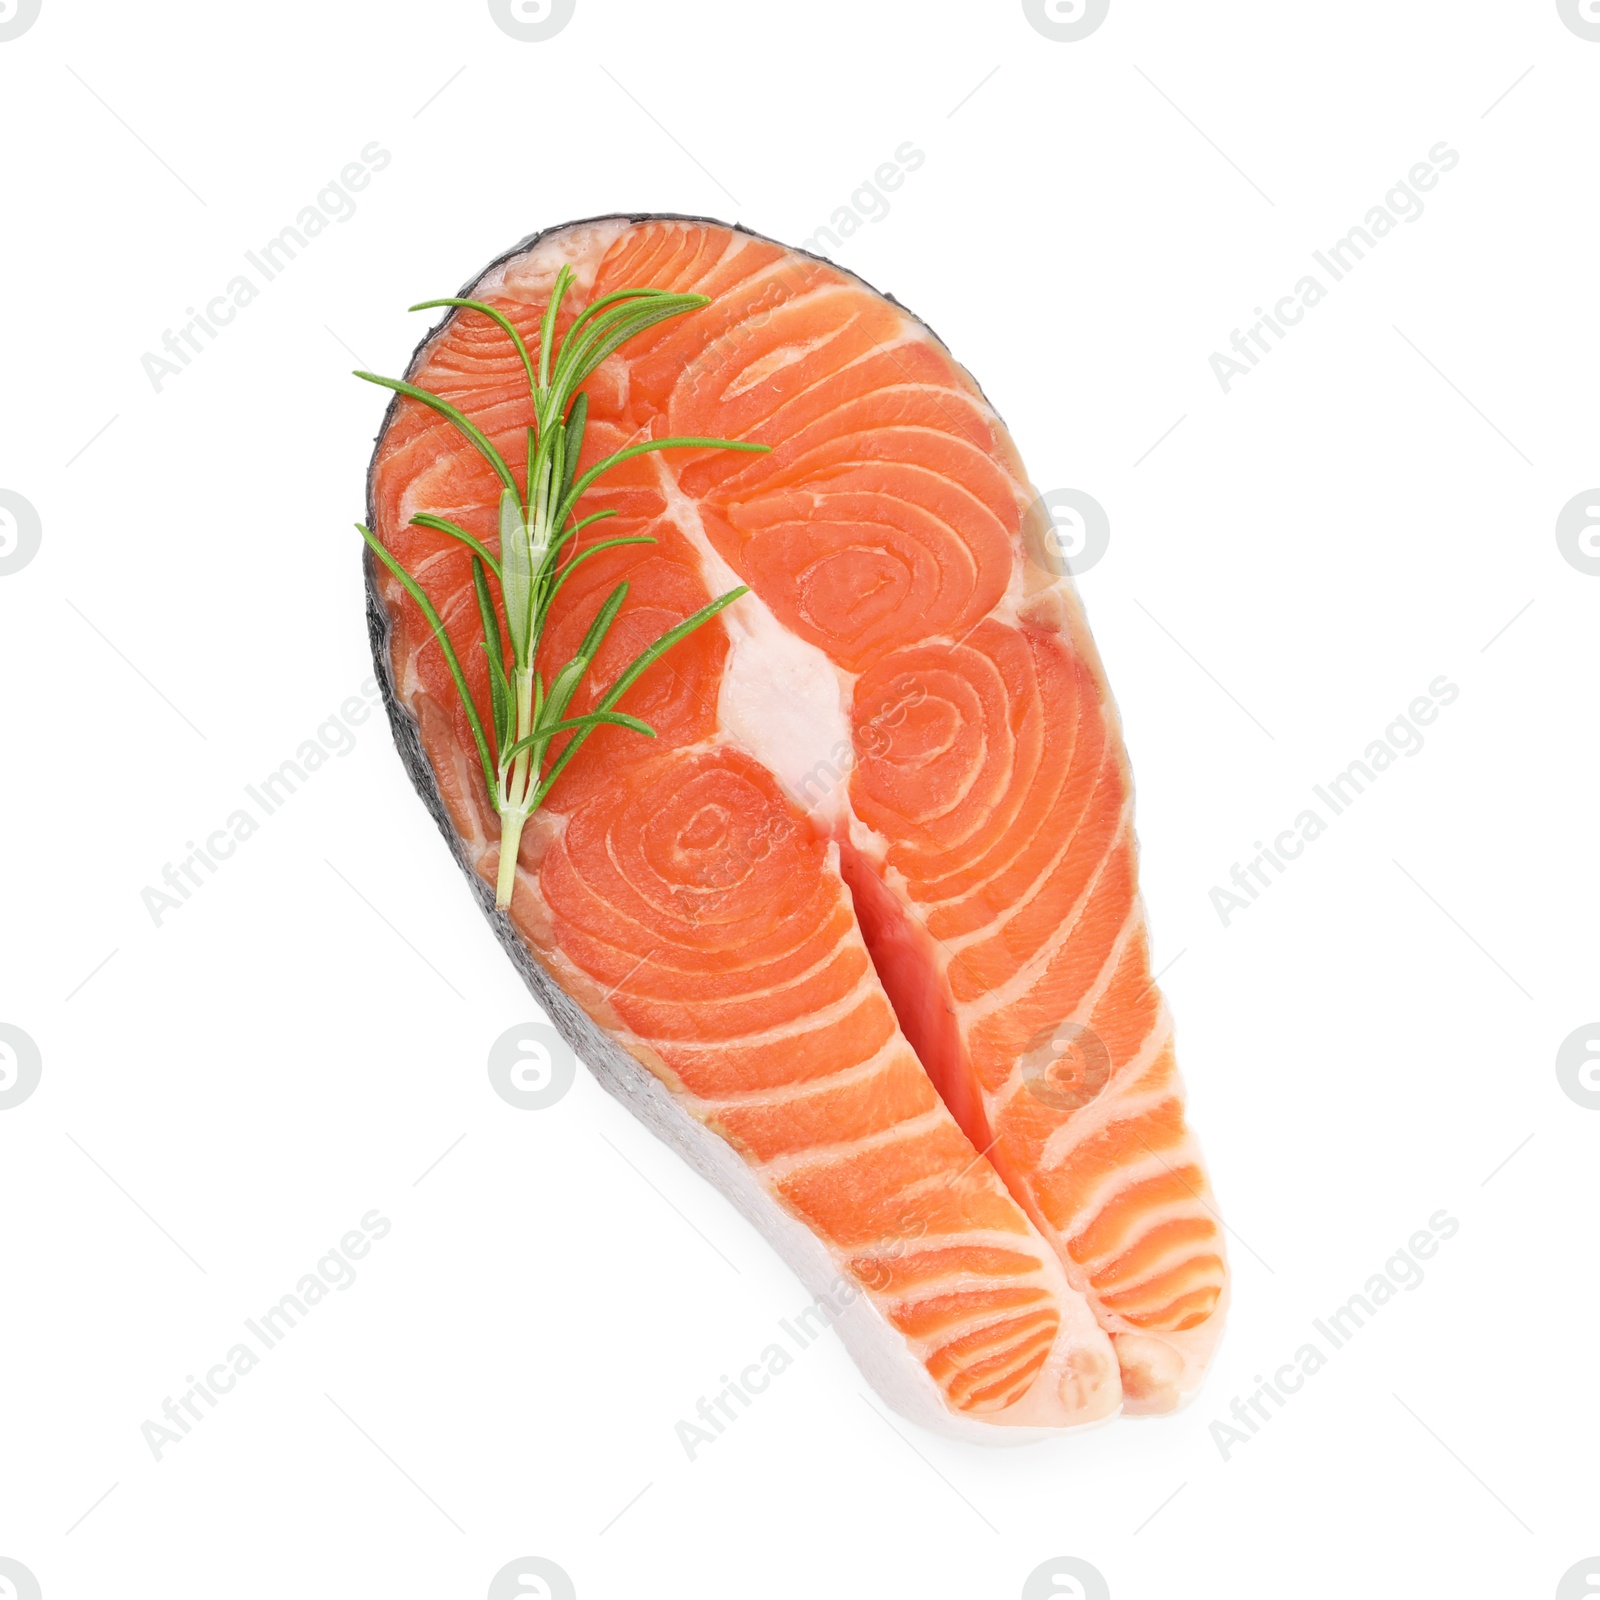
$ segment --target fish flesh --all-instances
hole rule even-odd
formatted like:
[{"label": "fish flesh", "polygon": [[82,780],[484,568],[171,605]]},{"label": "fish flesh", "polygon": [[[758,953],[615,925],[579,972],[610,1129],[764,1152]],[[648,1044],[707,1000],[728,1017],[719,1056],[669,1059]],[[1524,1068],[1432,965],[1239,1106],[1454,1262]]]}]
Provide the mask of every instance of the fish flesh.
[{"label": "fish flesh", "polygon": [[[704,294],[711,303],[636,336],[587,379],[588,429],[580,468],[638,441],[690,435],[766,443],[766,455],[687,447],[634,457],[594,484],[577,509],[616,513],[594,536],[649,535],[586,560],[557,594],[536,660],[545,682],[575,651],[603,599],[624,578],[630,593],[571,709],[580,715],[641,647],[737,584],[750,591],[654,663],[617,704],[657,732],[598,727],[522,832],[510,909],[493,910],[501,835],[465,714],[431,625],[387,567],[367,557],[370,634],[396,737],[410,772],[510,953],[559,1030],[610,1091],[734,1201],[837,1314],[836,1330],[884,1399],[918,1423],[971,1441],[1010,1442],[1107,1418],[1172,1411],[1195,1391],[1223,1326],[1228,1278],[1219,1214],[1185,1112],[1169,1013],[1152,978],[1121,726],[1077,596],[1012,440],[976,384],[923,322],[849,272],[741,228],[682,216],[609,216],[532,235],[462,290],[508,317],[532,348],[561,265],[576,276],[558,330],[585,304],[624,287]],[[481,454],[433,409],[396,394],[369,469],[369,527],[434,602],[480,708],[491,696],[469,550],[415,517],[447,518],[497,550],[499,483]],[[419,346],[405,377],[464,411],[510,462],[517,460],[531,412],[521,359],[503,330],[481,312],[455,308]]]}]

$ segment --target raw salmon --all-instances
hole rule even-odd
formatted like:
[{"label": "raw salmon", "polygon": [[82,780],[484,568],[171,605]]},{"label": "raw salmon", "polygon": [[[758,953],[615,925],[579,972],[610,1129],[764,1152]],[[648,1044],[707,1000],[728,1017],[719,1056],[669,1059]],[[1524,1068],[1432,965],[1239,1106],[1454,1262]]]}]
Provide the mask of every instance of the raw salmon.
[{"label": "raw salmon", "polygon": [[[577,753],[522,836],[510,913],[492,911],[500,839],[467,721],[428,621],[390,573],[369,558],[370,623],[396,735],[414,778],[536,995],[600,1080],[737,1202],[817,1293],[829,1292],[844,1340],[879,1391],[908,1417],[963,1437],[999,1440],[1177,1405],[1195,1389],[1221,1329],[1228,1275],[1216,1208],[1184,1111],[1168,1013],[1150,974],[1126,760],[1117,716],[1073,587],[1041,556],[1050,528],[1007,432],[972,380],[924,324],[847,272],[736,227],[677,217],[605,217],[535,235],[462,291],[507,315],[531,346],[561,263],[577,276],[557,327],[593,298],[630,286],[706,294],[710,304],[633,339],[591,377],[584,466],[632,441],[692,435],[768,443],[764,456],[694,448],[636,457],[594,486],[578,509],[616,511],[594,534],[654,537],[589,559],[559,593],[538,661],[549,681],[620,578],[631,592],[589,680],[604,685],[645,643],[741,582],[752,591],[651,666],[619,703],[658,735],[605,726]],[[434,601],[482,708],[490,695],[468,550],[411,519],[445,516],[497,549],[499,484],[479,452],[423,403],[395,397],[369,474],[370,527]],[[530,416],[523,369],[507,334],[480,311],[454,310],[422,344],[405,376],[463,410],[513,462]]]}]

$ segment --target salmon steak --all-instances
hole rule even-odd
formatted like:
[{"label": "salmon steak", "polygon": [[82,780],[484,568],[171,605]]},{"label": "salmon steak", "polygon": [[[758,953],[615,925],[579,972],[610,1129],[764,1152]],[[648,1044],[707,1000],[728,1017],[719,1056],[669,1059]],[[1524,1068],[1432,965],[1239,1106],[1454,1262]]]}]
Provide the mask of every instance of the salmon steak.
[{"label": "salmon steak", "polygon": [[[451,309],[415,353],[405,381],[450,403],[512,464],[530,435],[530,368],[505,325],[535,349],[543,324],[566,329],[586,304],[637,287],[708,298],[603,357],[590,376],[579,470],[646,440],[705,440],[629,456],[580,495],[578,514],[611,513],[571,545],[630,537],[581,561],[553,595],[533,664],[550,685],[620,582],[627,593],[593,664],[599,686],[654,639],[741,585],[749,589],[646,667],[614,704],[655,735],[615,722],[588,729],[502,862],[502,824],[475,747],[497,691],[474,549],[423,521],[444,519],[502,556],[502,478],[458,426],[410,393],[394,394],[369,472],[368,615],[378,670],[401,755],[512,958],[561,1034],[609,1090],[739,1207],[837,1316],[833,1326],[883,1399],[918,1424],[971,1441],[1008,1443],[1109,1418],[1173,1411],[1197,1389],[1225,1317],[1228,1272],[1218,1211],[1185,1112],[1170,1015],[1152,978],[1119,716],[1048,517],[1001,420],[936,335],[902,307],[841,268],[731,225],[671,216],[606,216],[535,234],[476,278]],[[588,683],[572,699],[573,716],[601,704]],[[475,720],[443,644],[460,660]]]}]

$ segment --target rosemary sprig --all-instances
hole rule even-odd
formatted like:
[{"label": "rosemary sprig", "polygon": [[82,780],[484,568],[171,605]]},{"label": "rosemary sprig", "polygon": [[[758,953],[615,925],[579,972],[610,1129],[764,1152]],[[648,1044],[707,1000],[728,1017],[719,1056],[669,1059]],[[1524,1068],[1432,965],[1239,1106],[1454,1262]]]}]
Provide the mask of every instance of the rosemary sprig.
[{"label": "rosemary sprig", "polygon": [[[368,545],[419,607],[438,641],[472,729],[487,790],[502,823],[496,905],[510,905],[522,830],[583,742],[600,726],[618,726],[654,738],[650,725],[613,707],[635,680],[665,652],[749,590],[743,585],[724,594],[659,637],[624,669],[584,715],[565,714],[628,594],[628,583],[619,582],[597,612],[576,654],[545,684],[534,665],[551,602],[578,565],[607,548],[657,542],[647,536],[613,537],[578,550],[573,542],[583,529],[617,513],[606,509],[572,521],[581,496],[613,467],[645,453],[685,446],[764,452],[771,446],[714,438],[670,437],[624,447],[578,474],[589,405],[580,387],[605,359],[628,340],[663,320],[704,307],[709,297],[644,288],[625,289],[599,298],[581,311],[558,343],[554,335],[558,312],[573,279],[566,264],[557,274],[534,353],[504,313],[475,299],[450,298],[421,302],[411,310],[450,307],[477,311],[491,318],[510,337],[526,374],[532,407],[523,484],[478,425],[442,397],[402,381],[358,370],[357,377],[415,399],[447,419],[486,460],[500,482],[498,557],[483,541],[447,519],[420,512],[411,522],[448,536],[471,551],[473,583],[489,668],[490,727],[486,729],[443,621],[426,593],[364,524],[355,525]],[[562,734],[569,737],[552,760],[549,743]]]}]

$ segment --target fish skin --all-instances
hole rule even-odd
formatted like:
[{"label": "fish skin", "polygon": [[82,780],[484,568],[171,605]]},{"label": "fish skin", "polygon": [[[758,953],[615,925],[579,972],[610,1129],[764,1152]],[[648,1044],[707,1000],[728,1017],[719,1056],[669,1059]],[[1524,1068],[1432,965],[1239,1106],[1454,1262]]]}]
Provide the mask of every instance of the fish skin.
[{"label": "fish skin", "polygon": [[[1149,1061],[1135,1053],[1116,1067],[1091,1103],[1041,1118],[1037,1098],[1017,1104],[1016,1062],[1007,1078],[996,1077],[1007,1047],[966,1028],[958,1041],[964,1068],[980,1088],[958,1123],[916,1076],[915,1059],[891,1020],[885,1050],[904,1053],[890,1064],[901,1092],[910,1097],[902,1123],[924,1118],[926,1135],[949,1170],[969,1159],[976,1164],[956,1187],[972,1190],[950,1233],[933,1241],[946,1251],[966,1251],[969,1268],[982,1257],[983,1268],[956,1278],[958,1289],[977,1282],[993,1314],[972,1323],[963,1342],[960,1293],[905,1299],[894,1279],[905,1261],[932,1261],[939,1251],[912,1241],[899,1256],[863,1254],[807,1225],[806,1164],[762,1175],[751,1155],[768,1153],[749,1118],[718,1110],[704,1096],[690,1094],[658,1037],[652,1045],[630,1028],[590,975],[565,958],[548,903],[529,913],[522,888],[510,914],[496,911],[485,869],[497,842],[496,822],[482,797],[474,793],[475,765],[452,758],[460,733],[449,728],[451,712],[394,675],[395,616],[384,599],[383,576],[367,556],[369,630],[392,728],[409,774],[475,889],[497,935],[557,1028],[613,1093],[727,1194],[773,1242],[813,1293],[838,1296],[841,1282],[854,1290],[836,1325],[861,1366],[892,1405],[926,1426],[987,1442],[1008,1442],[1102,1419],[1119,1408],[1134,1413],[1168,1410],[1192,1393],[1220,1328],[1226,1296],[1225,1266],[1202,1168],[1181,1120],[1181,1093],[1166,1033]],[[1130,789],[1114,706],[1070,581],[1044,581],[1024,563],[1023,583],[1008,582],[975,594],[951,618],[983,627],[1005,598],[1013,635],[1041,629],[1056,641],[1059,655],[1095,693],[1111,758],[1108,782]],[[998,1402],[985,1390],[985,1340],[993,1344],[994,1308],[1017,1288],[995,1267],[994,1240],[982,1225],[986,1206],[1018,1256],[1031,1262],[1018,1316],[999,1319],[1002,1329],[1041,1315],[1026,1385]],[[463,296],[531,252],[572,237],[575,229],[633,228],[675,221],[721,231],[820,268],[817,279],[839,274],[853,285],[861,281],[823,261],[707,219],[655,216],[596,217],[529,236],[464,287]],[[1143,948],[1142,912],[1132,884],[1132,824],[1126,824],[1106,847],[1113,873],[1125,865],[1128,887],[1121,956]],[[879,637],[832,637],[826,627],[810,629],[819,650],[831,645],[842,669],[871,671],[887,654]],[[657,526],[661,513],[648,472],[600,484],[625,512]],[[1138,1169],[1141,1184],[1168,1187],[1150,1228],[1117,1210],[1128,1190],[1110,1185],[1130,1165]],[[540,817],[529,832],[521,872],[561,862],[565,824]],[[698,474],[703,498],[746,470],[747,458],[702,456],[679,469],[680,478]],[[897,871],[898,909],[910,937],[939,942],[915,892],[927,886]],[[369,474],[369,524],[383,533],[379,482],[392,427],[407,403],[397,396],[390,403]],[[961,383],[998,429],[997,462],[1018,482],[1027,483],[1013,446],[976,385],[935,339]],[[666,764],[704,762],[706,741],[716,735],[690,709],[679,746],[653,758]],[[670,323],[657,330],[642,364],[640,386],[674,382],[669,350],[650,368],[648,355],[684,332]],[[679,649],[698,645],[709,682],[723,670],[727,648],[720,624],[713,624]],[[838,839],[821,841],[817,884],[837,886],[844,906],[851,902],[841,872]],[[592,781],[552,793],[551,806],[594,811],[607,784]],[[421,342],[406,375],[413,378],[459,318],[451,314]],[[668,542],[648,557],[690,573],[695,552]],[[970,1133],[992,1128],[999,1129],[1000,1152],[985,1159]],[[601,391],[596,413],[600,422],[622,402],[605,394],[604,368],[591,385]],[[1143,1147],[1158,1166],[1128,1151],[1128,1137],[1147,1133],[1159,1143]],[[1101,986],[1101,995],[1138,961],[1119,959]],[[1101,1191],[1080,1181],[1083,1167],[1101,1173]],[[872,843],[892,854],[896,842],[880,829]],[[972,993],[956,1004],[984,1001],[982,974]],[[950,961],[939,974],[945,995],[952,995]],[[710,535],[722,554],[739,542]],[[726,421],[702,431],[740,433]],[[631,735],[604,729],[614,745]],[[987,1049],[991,1069],[986,1080],[981,1060]],[[904,312],[890,296],[877,302]],[[1202,1312],[1195,1295],[1212,1297]],[[1122,1106],[1125,1116],[1109,1117],[1112,1106]],[[943,1280],[922,1279],[925,1292]],[[568,770],[576,780],[582,760]],[[602,662],[597,682],[609,676]],[[490,411],[503,403],[490,395]],[[1199,1312],[1191,1326],[1177,1325]]]}]

